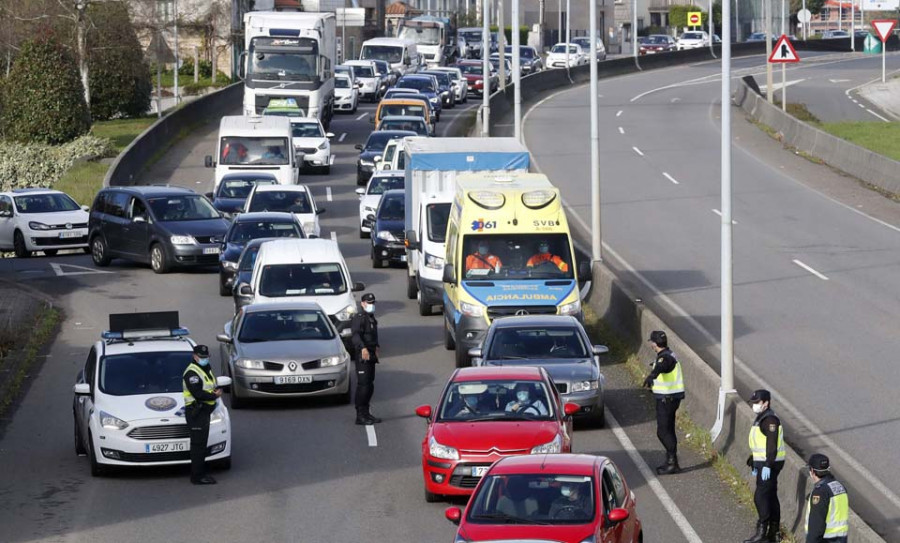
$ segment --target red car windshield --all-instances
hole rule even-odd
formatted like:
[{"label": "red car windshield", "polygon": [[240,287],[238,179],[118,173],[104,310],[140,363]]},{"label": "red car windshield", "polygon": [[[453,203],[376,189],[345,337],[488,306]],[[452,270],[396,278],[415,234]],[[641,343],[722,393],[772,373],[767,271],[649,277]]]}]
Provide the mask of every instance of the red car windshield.
[{"label": "red car windshield", "polygon": [[545,384],[540,381],[496,380],[484,380],[482,381],[464,381],[451,383],[442,401],[438,421],[443,422],[463,421],[468,422],[503,421],[514,420],[555,420],[555,412]]},{"label": "red car windshield", "polygon": [[597,510],[594,492],[594,480],[591,476],[543,474],[492,475],[487,477],[480,486],[477,494],[473,497],[466,521],[475,524],[508,524],[561,525],[586,524],[593,521]]}]

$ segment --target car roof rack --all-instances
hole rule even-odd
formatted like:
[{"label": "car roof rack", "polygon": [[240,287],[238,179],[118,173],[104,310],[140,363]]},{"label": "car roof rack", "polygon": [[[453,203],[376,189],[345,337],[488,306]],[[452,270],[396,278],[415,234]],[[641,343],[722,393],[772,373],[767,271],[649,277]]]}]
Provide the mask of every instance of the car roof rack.
[{"label": "car roof rack", "polygon": [[189,329],[180,326],[178,311],[166,311],[164,312],[140,312],[109,315],[109,329],[101,333],[101,337],[109,342],[120,341],[131,341],[141,339],[181,338],[190,335]]}]

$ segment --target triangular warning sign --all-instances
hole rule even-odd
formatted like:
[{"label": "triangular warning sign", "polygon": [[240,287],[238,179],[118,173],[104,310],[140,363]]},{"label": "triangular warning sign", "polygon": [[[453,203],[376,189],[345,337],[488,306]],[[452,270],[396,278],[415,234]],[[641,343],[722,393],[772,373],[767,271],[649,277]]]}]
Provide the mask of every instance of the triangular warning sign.
[{"label": "triangular warning sign", "polygon": [[786,35],[782,35],[775,44],[768,60],[769,63],[795,63],[800,61],[800,59]]},{"label": "triangular warning sign", "polygon": [[872,24],[875,30],[882,42],[886,42],[890,36],[896,22],[895,20],[873,20]]}]

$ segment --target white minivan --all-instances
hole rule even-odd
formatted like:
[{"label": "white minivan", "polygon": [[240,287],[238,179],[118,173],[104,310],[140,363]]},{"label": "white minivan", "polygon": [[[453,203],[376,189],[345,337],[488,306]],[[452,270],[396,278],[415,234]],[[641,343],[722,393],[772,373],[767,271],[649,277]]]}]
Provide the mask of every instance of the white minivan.
[{"label": "white minivan", "polygon": [[383,60],[389,62],[392,70],[402,75],[409,73],[415,73],[420,69],[421,65],[416,43],[411,40],[396,38],[381,37],[368,40],[363,42],[360,53],[360,60]]},{"label": "white minivan", "polygon": [[222,116],[217,141],[216,158],[207,154],[204,165],[209,168],[215,168],[215,175],[213,191],[215,193],[222,178],[227,174],[264,172],[273,175],[280,185],[297,184],[299,179],[299,169],[303,159],[297,157],[292,141],[292,127],[288,117],[276,116]]},{"label": "white minivan", "polygon": [[329,239],[278,239],[262,243],[258,252],[249,284],[242,284],[237,287],[241,306],[259,302],[300,301],[315,301],[328,315],[344,340],[349,340],[351,333],[351,321],[358,308],[352,292],[363,291],[365,284],[353,282],[337,242]]}]

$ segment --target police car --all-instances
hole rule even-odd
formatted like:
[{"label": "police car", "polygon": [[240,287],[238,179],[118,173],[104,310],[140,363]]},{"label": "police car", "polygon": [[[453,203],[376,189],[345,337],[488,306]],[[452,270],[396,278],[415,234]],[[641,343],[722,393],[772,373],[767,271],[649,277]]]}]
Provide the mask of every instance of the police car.
[{"label": "police car", "polygon": [[[74,437],[76,454],[90,457],[91,475],[100,476],[114,466],[149,466],[190,464],[190,437],[184,414],[183,373],[192,360],[192,353],[195,342],[188,337],[189,331],[179,326],[177,312],[110,314],[110,329],[101,334],[101,338],[91,349],[84,367],[79,373],[74,388]],[[211,417],[206,460],[226,469],[231,466],[231,430],[229,414],[220,399]],[[230,377],[217,377],[217,386],[224,387],[231,385]]]}]

